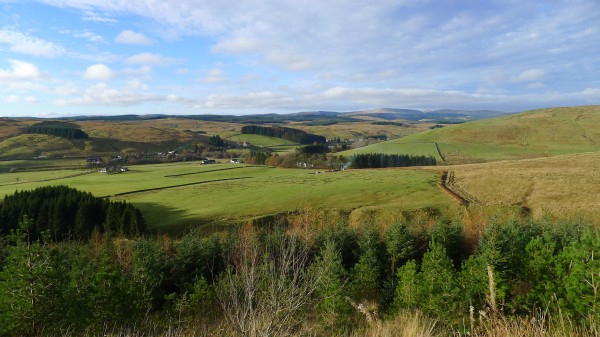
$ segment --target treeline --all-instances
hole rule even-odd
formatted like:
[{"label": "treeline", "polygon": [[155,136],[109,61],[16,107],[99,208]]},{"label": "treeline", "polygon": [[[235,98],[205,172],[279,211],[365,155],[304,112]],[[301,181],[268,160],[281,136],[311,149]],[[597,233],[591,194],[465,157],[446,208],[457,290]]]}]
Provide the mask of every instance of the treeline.
[{"label": "treeline", "polygon": [[[163,237],[122,241],[98,237],[87,244],[72,242],[59,243],[31,242],[22,239],[22,229],[17,229],[3,241],[0,265],[0,335],[50,335],[60,332],[99,334],[106,324],[117,328],[144,327],[145,321],[160,326],[175,324],[198,327],[208,335],[274,335],[347,335],[366,324],[366,319],[392,318],[405,311],[418,311],[436,320],[446,335],[469,335],[487,320],[502,317],[529,317],[537,309],[544,310],[545,318],[558,317],[583,328],[597,328],[599,314],[600,230],[577,223],[511,222],[489,224],[477,238],[465,235],[462,224],[441,220],[430,226],[398,224],[383,228],[370,225],[360,229],[338,226],[315,232],[303,230],[243,228],[240,232],[206,237],[194,231],[175,241]],[[21,227],[28,228],[26,220]]]},{"label": "treeline", "polygon": [[89,136],[75,125],[70,123],[54,122],[43,122],[41,123],[35,124],[25,129],[25,132],[31,134],[43,134],[55,136],[64,138],[72,140],[75,139],[87,139]]},{"label": "treeline", "polygon": [[403,167],[416,166],[436,166],[436,159],[431,156],[424,156],[401,154],[366,153],[368,154],[356,154],[351,157],[351,161],[350,168],[356,169],[369,168]]},{"label": "treeline", "polygon": [[381,121],[375,121],[370,124],[377,125],[390,125],[399,126],[403,126],[406,124],[399,122]]},{"label": "treeline", "polygon": [[317,135],[308,133],[304,131],[296,129],[284,127],[274,127],[254,125],[246,125],[241,128],[241,134],[255,134],[285,139],[298,143],[302,144],[325,143],[327,138]]},{"label": "treeline", "polygon": [[308,145],[297,148],[297,151],[302,154],[306,155],[317,154],[322,154],[330,152],[330,151],[329,147],[325,144],[311,144],[313,145]]},{"label": "treeline", "polygon": [[42,240],[44,235],[49,235],[51,240],[60,241],[69,239],[82,240],[88,240],[94,232],[111,236],[115,235],[132,237],[145,233],[146,227],[145,221],[140,211],[130,204],[122,201],[117,202],[106,199],[94,197],[91,193],[83,192],[64,186],[49,186],[38,188],[34,190],[18,191],[14,194],[5,197],[0,203],[0,234],[5,236],[19,228],[19,224],[25,221],[28,226],[25,231],[30,241]]},{"label": "treeline", "polygon": [[265,164],[272,167],[293,168],[325,169],[334,170],[339,170],[345,166],[347,160],[344,156],[327,153],[321,153],[323,154],[316,153],[312,154],[308,153],[303,153],[299,151],[286,154],[275,154],[269,157],[265,160]]}]

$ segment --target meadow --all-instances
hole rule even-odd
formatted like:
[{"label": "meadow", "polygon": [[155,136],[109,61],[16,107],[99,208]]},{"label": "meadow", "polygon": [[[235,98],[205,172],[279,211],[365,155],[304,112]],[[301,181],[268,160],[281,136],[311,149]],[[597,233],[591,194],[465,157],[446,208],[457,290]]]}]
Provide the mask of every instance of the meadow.
[{"label": "meadow", "polygon": [[430,155],[432,151],[431,147],[418,145],[424,143],[431,144],[435,143],[439,146],[442,156],[447,164],[455,164],[544,157],[566,154],[587,152],[600,150],[600,129],[596,128],[600,120],[600,106],[582,106],[578,107],[543,109],[461,124],[447,126],[353,150],[344,152],[345,155],[370,152],[403,153],[413,150],[411,154]]},{"label": "meadow", "polygon": [[[277,153],[288,153],[293,151],[301,145],[292,141],[280,138],[266,136],[253,134],[236,134],[225,139],[227,140],[235,142],[239,144],[246,142],[253,146],[266,147],[272,150]],[[239,149],[234,149],[233,152],[240,152]]]},{"label": "meadow", "polygon": [[501,161],[489,163],[446,166],[437,167],[436,170],[448,170],[454,173],[454,181],[451,187],[466,196],[476,204],[487,206],[509,205],[526,207],[531,210],[534,216],[551,215],[557,218],[577,217],[586,218],[597,223],[599,219],[597,206],[600,202],[600,153],[584,153],[514,161]]},{"label": "meadow", "polygon": [[129,172],[109,175],[96,172],[85,174],[85,170],[56,170],[0,174],[0,197],[17,191],[48,185],[65,185],[89,192],[97,196],[106,196],[131,202],[142,211],[151,229],[160,232],[176,233],[190,226],[239,224],[249,220],[282,213],[302,211],[307,209],[346,212],[350,219],[358,219],[375,210],[398,214],[402,210],[412,210],[427,207],[454,207],[455,203],[437,186],[438,174],[434,172],[411,170],[351,170],[316,174],[314,170],[269,168],[264,166],[248,166],[236,164],[216,164],[203,166],[196,162],[132,166]]}]

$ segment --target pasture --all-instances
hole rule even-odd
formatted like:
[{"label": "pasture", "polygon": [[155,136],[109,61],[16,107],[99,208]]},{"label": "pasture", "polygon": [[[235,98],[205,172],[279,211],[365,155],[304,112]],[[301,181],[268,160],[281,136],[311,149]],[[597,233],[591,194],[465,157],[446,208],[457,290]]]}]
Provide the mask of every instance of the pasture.
[{"label": "pasture", "polygon": [[600,106],[583,106],[577,107],[534,110],[518,114],[454,125],[384,142],[342,153],[348,155],[359,152],[363,153],[368,152],[403,153],[412,149],[418,153],[411,152],[411,154],[430,154],[430,149],[416,146],[421,143],[437,143],[447,164],[484,162],[504,160],[533,158],[594,151],[600,151],[600,129],[596,128],[600,120]]},{"label": "pasture", "polygon": [[437,185],[438,174],[434,172],[396,169],[384,170],[353,170],[315,174],[315,170],[295,169],[283,169],[233,164],[200,165],[196,162],[132,166],[129,172],[111,175],[95,172],[84,174],[86,170],[68,170],[7,173],[0,175],[0,196],[13,193],[17,190],[30,189],[46,185],[67,185],[96,195],[129,201],[141,209],[151,229],[157,232],[177,233],[190,226],[212,225],[217,226],[241,223],[253,219],[281,213],[308,210],[346,212],[352,219],[374,211],[399,213],[403,210],[412,210],[427,207],[447,208],[457,206]]},{"label": "pasture", "polygon": [[[301,146],[301,145],[292,141],[280,138],[266,136],[253,134],[237,134],[225,139],[242,144],[240,143],[249,142],[251,146],[265,147],[269,148],[273,150],[277,153],[286,153],[294,151],[297,148]],[[237,152],[241,152],[239,148],[237,148],[231,151]]]},{"label": "pasture", "polygon": [[452,171],[454,176],[453,189],[472,200],[476,204],[486,207],[493,206],[523,206],[531,210],[534,216],[550,215],[559,218],[569,218],[576,217],[596,222],[600,219],[598,208],[600,201],[600,153],[583,153],[542,158],[495,162],[478,164],[456,165],[436,168],[431,170],[445,170]]}]

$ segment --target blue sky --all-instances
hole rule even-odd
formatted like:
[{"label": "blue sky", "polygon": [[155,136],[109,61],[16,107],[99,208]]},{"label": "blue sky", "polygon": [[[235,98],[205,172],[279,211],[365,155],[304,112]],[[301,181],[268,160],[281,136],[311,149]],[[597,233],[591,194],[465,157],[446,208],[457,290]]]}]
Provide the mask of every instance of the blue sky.
[{"label": "blue sky", "polygon": [[275,0],[179,0],[175,1],[123,0],[0,0],[0,116],[37,116],[48,117],[93,114],[238,114],[326,110],[347,111],[386,107],[426,109],[451,108],[514,111],[553,106],[600,104],[600,0],[541,1],[519,0],[396,0],[392,1],[342,0],[299,1]]}]

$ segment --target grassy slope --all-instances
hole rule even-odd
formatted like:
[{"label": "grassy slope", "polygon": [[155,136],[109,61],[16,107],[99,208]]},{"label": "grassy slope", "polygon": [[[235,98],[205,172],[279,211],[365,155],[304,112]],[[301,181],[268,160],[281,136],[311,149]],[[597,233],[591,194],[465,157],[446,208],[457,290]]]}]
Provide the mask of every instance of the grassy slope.
[{"label": "grassy slope", "polygon": [[[381,209],[395,212],[429,206],[448,207],[455,203],[437,187],[437,173],[411,170],[366,170],[311,174],[313,171],[294,169],[276,169],[264,167],[246,167],[228,170],[208,172],[219,168],[230,168],[239,166],[224,164],[202,166],[194,163],[135,166],[128,173],[113,175],[96,173],[46,182],[38,181],[49,178],[56,178],[61,174],[68,175],[76,171],[67,171],[60,173],[53,171],[12,173],[0,175],[0,196],[12,193],[16,190],[28,189],[50,184],[55,185],[64,184],[102,196],[144,189],[235,178],[243,179],[208,183],[125,195],[117,198],[131,201],[142,209],[152,228],[169,231],[173,228],[192,224],[223,223],[239,222],[256,217],[282,212],[309,209],[342,210],[360,212],[371,209]],[[207,172],[176,177],[163,177],[167,175],[198,172]]]},{"label": "grassy slope", "polygon": [[267,146],[290,145],[297,145],[297,143],[281,138],[271,137],[261,135],[247,134],[237,134],[226,139],[233,141],[241,143],[245,141],[249,142],[254,145],[261,146]]},{"label": "grassy slope", "polygon": [[[600,129],[596,127],[600,122],[600,106],[583,106],[581,107],[557,108],[536,110],[502,117],[449,126],[402,138],[346,152],[347,155],[358,152],[410,153],[410,149],[419,149],[421,143],[438,143],[441,151],[448,163],[457,163],[491,161],[507,159],[533,158],[572,153],[576,153],[600,150]],[[432,147],[424,149],[423,154],[432,154]]]},{"label": "grassy slope", "polygon": [[423,123],[414,124],[412,123],[401,126],[389,125],[378,125],[372,124],[372,121],[367,120],[364,122],[340,123],[327,126],[312,126],[302,125],[301,123],[295,124],[291,124],[290,127],[300,129],[312,133],[324,136],[328,138],[338,137],[352,139],[368,136],[387,135],[389,139],[403,137],[421,132],[428,129],[431,124]]},{"label": "grassy slope", "polygon": [[[289,152],[296,148],[298,144],[277,138],[271,138],[258,135],[239,135],[242,124],[222,122],[211,122],[176,118],[136,121],[81,121],[75,123],[90,136],[90,140],[81,140],[73,141],[41,135],[22,135],[19,130],[37,121],[4,119],[0,118],[0,158],[31,157],[37,155],[85,156],[96,154],[112,154],[122,152],[156,152],[174,149],[184,144],[204,144],[209,136],[214,135],[241,141],[248,140],[254,145],[271,147],[278,152]],[[415,133],[424,130],[426,125],[389,126],[374,125],[369,121],[353,123],[341,123],[328,126],[303,126],[299,124],[290,124],[285,126],[295,127],[327,137],[355,138],[364,136],[385,134],[392,138]]]},{"label": "grassy slope", "polygon": [[42,154],[49,155],[57,153],[68,155],[75,155],[84,150],[85,146],[85,142],[80,140],[76,141],[72,141],[58,137],[46,135],[25,134],[12,137],[0,142],[0,157],[17,157],[26,156],[31,157]]},{"label": "grassy slope", "polygon": [[534,215],[540,215],[548,213],[558,217],[579,216],[598,221],[598,206],[600,202],[600,173],[597,168],[600,167],[600,153],[581,153],[543,158],[494,162],[477,164],[456,165],[435,168],[439,170],[449,170],[454,171],[454,184],[458,190],[471,196],[477,203],[485,206],[504,205],[516,205],[528,207],[532,210]]}]

